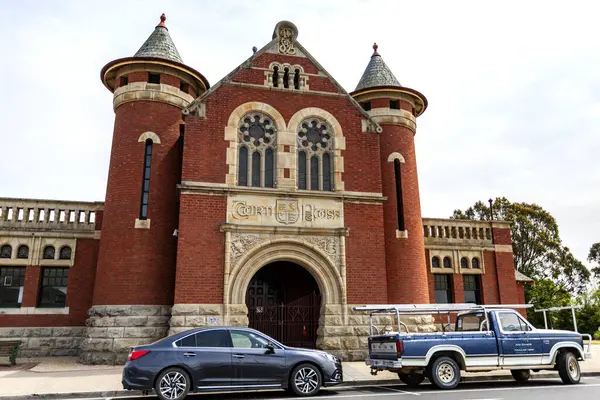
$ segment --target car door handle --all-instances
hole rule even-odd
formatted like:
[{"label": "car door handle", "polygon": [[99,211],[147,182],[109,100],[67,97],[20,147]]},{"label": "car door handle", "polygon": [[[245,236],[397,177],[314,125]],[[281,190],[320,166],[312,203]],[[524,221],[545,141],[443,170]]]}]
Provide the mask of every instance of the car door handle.
[{"label": "car door handle", "polygon": [[241,354],[233,354],[233,357],[238,358],[244,358],[245,356]]},{"label": "car door handle", "polygon": [[186,357],[192,357],[196,355],[195,353],[191,352],[187,352],[183,354]]}]

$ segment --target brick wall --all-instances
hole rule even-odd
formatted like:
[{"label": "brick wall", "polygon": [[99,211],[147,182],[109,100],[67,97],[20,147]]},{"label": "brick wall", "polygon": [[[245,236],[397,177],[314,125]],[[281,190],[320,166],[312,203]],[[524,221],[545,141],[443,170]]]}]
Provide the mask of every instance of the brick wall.
[{"label": "brick wall", "polygon": [[186,133],[184,147],[183,180],[192,181],[224,183],[228,168],[225,162],[228,143],[224,139],[224,129],[232,112],[240,105],[250,101],[268,103],[280,112],[287,123],[295,112],[308,107],[319,107],[331,113],[341,125],[346,141],[346,150],[341,152],[345,159],[343,178],[346,190],[353,191],[381,192],[381,177],[379,171],[379,134],[363,133],[361,129],[362,115],[346,97],[310,96],[292,92],[280,92],[228,85],[224,85],[216,90],[206,101],[206,119],[190,116],[186,117]]},{"label": "brick wall", "polygon": [[[422,222],[414,140],[414,134],[406,128],[393,125],[383,125],[383,132],[381,136],[381,150],[380,157],[381,165],[383,194],[387,199],[384,205],[386,257],[388,286],[388,301],[392,303],[427,303],[429,297]],[[405,228],[408,232],[408,238],[396,238],[396,232],[399,228],[396,195],[395,175],[393,162],[388,162],[388,156],[394,152],[398,152],[405,158],[405,163],[400,163]]]},{"label": "brick wall", "polygon": [[174,304],[219,304],[223,303],[224,243],[225,234],[220,231],[220,226],[225,223],[226,211],[226,197],[219,195],[206,195],[182,194],[180,200],[181,214],[180,212],[175,292]]},{"label": "brick wall", "polygon": [[[178,211],[176,186],[179,182],[180,150],[178,144],[181,113],[180,108],[157,102],[140,101],[125,103],[117,108],[116,112],[105,205],[102,223],[102,232],[94,297],[94,305],[148,304],[172,304],[174,279],[176,239],[171,235],[177,226]],[[156,132],[162,144],[153,144],[148,217],[151,221],[149,229],[134,229],[135,219],[139,218],[143,175],[144,143],[138,142],[139,135],[147,131]]]},{"label": "brick wall", "polygon": [[[91,306],[98,250],[98,240],[88,239],[78,239],[76,248],[74,264],[69,270],[66,304],[69,309],[69,314],[45,315],[0,315],[0,327],[59,326],[80,326],[85,325],[88,310]],[[23,299],[21,307],[37,307],[40,291],[42,266],[27,266],[23,294]]]},{"label": "brick wall", "polygon": [[384,237],[383,239],[383,210],[381,204],[366,204],[344,203],[344,217],[346,226],[350,232],[346,240],[346,268],[348,304],[370,303],[387,303]]}]

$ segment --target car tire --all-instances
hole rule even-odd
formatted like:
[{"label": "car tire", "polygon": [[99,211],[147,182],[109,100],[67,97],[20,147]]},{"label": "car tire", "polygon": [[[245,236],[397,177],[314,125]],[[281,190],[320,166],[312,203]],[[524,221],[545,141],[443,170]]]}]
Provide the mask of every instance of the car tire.
[{"label": "car tire", "polygon": [[455,388],[460,383],[460,368],[457,362],[452,357],[443,356],[436,359],[430,364],[429,379],[433,385],[439,389],[447,390]]},{"label": "car tire", "polygon": [[519,370],[511,370],[511,373],[516,382],[521,384],[525,383],[530,379],[531,375],[531,374],[530,370],[526,369],[521,369]]},{"label": "car tire", "polygon": [[399,379],[410,388],[415,388],[419,386],[424,380],[425,378],[424,374],[414,373],[398,373]]},{"label": "car tire", "polygon": [[322,384],[322,378],[320,370],[315,365],[307,363],[303,363],[295,367],[290,375],[289,387],[295,395],[304,397],[309,396],[313,396],[320,391]]},{"label": "car tire", "polygon": [[581,377],[581,373],[579,363],[576,357],[573,353],[569,352],[559,353],[557,356],[557,368],[561,379],[564,384],[579,384]]},{"label": "car tire", "polygon": [[174,368],[168,368],[160,373],[157,378],[154,387],[156,394],[160,400],[182,400],[188,395],[191,384],[190,379],[187,373],[181,369],[173,367]]}]

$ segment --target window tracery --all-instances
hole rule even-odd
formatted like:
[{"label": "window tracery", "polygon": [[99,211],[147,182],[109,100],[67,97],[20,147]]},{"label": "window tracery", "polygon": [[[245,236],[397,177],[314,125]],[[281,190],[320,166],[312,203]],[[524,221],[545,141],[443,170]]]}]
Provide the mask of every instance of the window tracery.
[{"label": "window tracery", "polygon": [[298,189],[332,191],[333,171],[331,154],[333,151],[333,132],[330,126],[323,120],[313,117],[305,120],[300,123],[297,135],[298,161]]},{"label": "window tracery", "polygon": [[271,118],[261,113],[255,112],[250,112],[241,119],[238,128],[238,185],[242,186],[263,187],[274,187],[275,158],[274,155],[276,147],[276,128]]}]

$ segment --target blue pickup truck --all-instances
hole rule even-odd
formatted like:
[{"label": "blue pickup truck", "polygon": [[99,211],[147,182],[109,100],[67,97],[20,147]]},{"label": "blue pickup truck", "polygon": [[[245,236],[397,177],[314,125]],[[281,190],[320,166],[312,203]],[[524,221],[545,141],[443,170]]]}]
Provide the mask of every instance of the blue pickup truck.
[{"label": "blue pickup truck", "polygon": [[[413,388],[417,386],[427,377],[432,384],[440,389],[453,389],[459,384],[461,371],[470,371],[484,372],[496,370],[510,370],[514,379],[521,384],[530,378],[530,371],[557,370],[564,384],[578,384],[581,376],[579,362],[591,357],[591,336],[585,353],[583,337],[589,336],[570,331],[537,329],[512,308],[527,308],[531,305],[505,306],[482,306],[471,304],[453,304],[448,305],[386,305],[355,307],[356,311],[370,311],[371,333],[368,339],[369,356],[365,363],[370,366],[372,374],[385,370],[397,373],[401,381]],[[401,321],[400,314],[437,315],[448,314],[457,312],[455,325],[443,325],[443,331],[432,333],[409,333],[408,326]],[[393,332],[389,330],[374,332],[377,328],[372,323],[373,316],[395,315],[399,330]]]}]

